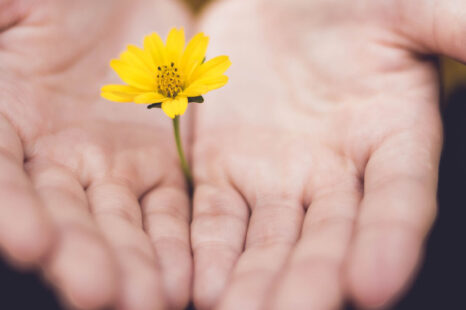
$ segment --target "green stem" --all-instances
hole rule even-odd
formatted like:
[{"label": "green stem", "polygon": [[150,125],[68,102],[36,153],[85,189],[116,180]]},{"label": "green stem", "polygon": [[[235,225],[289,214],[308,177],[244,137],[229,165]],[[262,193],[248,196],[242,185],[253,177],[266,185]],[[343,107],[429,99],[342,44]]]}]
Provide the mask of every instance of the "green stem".
[{"label": "green stem", "polygon": [[193,186],[193,180],[189,165],[188,165],[183,149],[180,136],[179,116],[177,116],[173,119],[173,123],[175,139],[182,170],[184,174],[189,190],[192,190]]}]

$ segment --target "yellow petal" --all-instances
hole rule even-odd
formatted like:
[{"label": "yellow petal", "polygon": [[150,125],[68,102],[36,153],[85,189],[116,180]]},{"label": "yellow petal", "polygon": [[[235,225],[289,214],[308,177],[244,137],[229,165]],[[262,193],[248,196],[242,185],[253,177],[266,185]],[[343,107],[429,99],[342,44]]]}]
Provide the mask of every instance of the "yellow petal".
[{"label": "yellow petal", "polygon": [[133,102],[134,97],[141,93],[141,90],[138,89],[127,85],[107,85],[102,87],[101,92],[101,96],[106,99],[111,101],[122,102]]},{"label": "yellow petal", "polygon": [[154,71],[150,69],[148,65],[146,65],[143,59],[131,52],[127,50],[120,55],[120,60],[129,66],[137,68],[140,71],[146,72],[149,74]]},{"label": "yellow petal", "polygon": [[168,98],[158,93],[152,92],[146,92],[148,93],[143,93],[134,98],[134,102],[138,104],[146,104],[159,103],[167,100]]},{"label": "yellow petal", "polygon": [[138,47],[134,45],[129,45],[128,47],[128,51],[135,55],[135,57],[136,57],[142,61],[145,67],[146,68],[153,72],[153,70],[154,72],[156,67],[151,56],[147,51],[143,50]]},{"label": "yellow petal", "polygon": [[194,97],[202,95],[212,90],[217,89],[224,86],[228,81],[228,77],[224,75],[222,76],[218,76],[211,78],[200,79],[191,84],[189,87],[182,92],[182,95],[189,97]]},{"label": "yellow petal", "polygon": [[198,79],[217,77],[223,75],[228,68],[230,67],[231,63],[228,56],[218,56],[206,62],[197,68],[191,77],[189,83],[195,82]]},{"label": "yellow petal", "polygon": [[202,33],[199,33],[191,39],[186,48],[183,54],[181,62],[181,68],[185,75],[188,81],[190,76],[196,68],[197,66],[201,64],[205,56],[209,40],[209,38]]},{"label": "yellow petal", "polygon": [[120,93],[124,94],[135,95],[143,93],[144,91],[140,89],[130,86],[126,85],[114,84],[110,84],[102,87],[102,91],[109,92]]},{"label": "yellow petal", "polygon": [[177,63],[179,62],[184,49],[185,44],[185,40],[184,29],[182,28],[178,29],[174,28],[173,27],[168,35],[166,45],[166,49],[168,61],[169,62],[173,61],[173,62]]},{"label": "yellow petal", "polygon": [[166,49],[164,44],[162,40],[158,34],[157,33],[153,33],[145,37],[144,42],[144,49],[151,57],[155,66],[166,63]]},{"label": "yellow petal", "polygon": [[106,99],[110,101],[117,102],[128,103],[133,102],[133,97],[125,95],[118,95],[118,94],[102,92],[101,95],[104,99]]},{"label": "yellow petal", "polygon": [[155,75],[151,75],[146,71],[141,70],[136,67],[131,66],[124,62],[120,60],[112,60],[110,64],[111,66],[116,72],[122,80],[128,84],[137,88],[148,90],[152,90],[156,82]]},{"label": "yellow petal", "polygon": [[188,104],[188,102],[187,97],[183,97],[179,96],[177,98],[169,100],[164,101],[162,104],[162,109],[171,119],[175,118],[175,116],[184,114],[187,108]]}]

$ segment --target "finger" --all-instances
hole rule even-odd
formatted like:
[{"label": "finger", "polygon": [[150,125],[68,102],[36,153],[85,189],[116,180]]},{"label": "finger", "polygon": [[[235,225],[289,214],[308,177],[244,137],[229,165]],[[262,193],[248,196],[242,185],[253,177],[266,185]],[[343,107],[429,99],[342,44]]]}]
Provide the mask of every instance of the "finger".
[{"label": "finger", "polygon": [[21,264],[29,264],[39,262],[49,250],[53,243],[53,227],[45,212],[44,208],[23,167],[23,149],[22,144],[12,125],[4,118],[0,114],[0,246],[5,253],[15,262]]},{"label": "finger", "polygon": [[304,309],[339,309],[343,299],[343,288],[341,284],[341,270],[351,237],[352,229],[361,195],[359,180],[354,176],[346,176],[342,179],[338,180],[327,187],[312,195],[312,203],[306,213],[300,239],[287,263],[286,268],[269,297],[270,303],[266,309],[292,309],[297,310]]},{"label": "finger", "polygon": [[190,298],[192,278],[192,260],[189,229],[190,225],[190,202],[186,191],[181,188],[176,188],[166,186],[152,191],[144,196],[141,201],[144,228],[152,242],[160,268],[161,276],[170,309],[184,309],[187,305]]},{"label": "finger", "polygon": [[300,234],[305,209],[299,201],[285,199],[269,195],[258,200],[254,203],[247,234],[246,248],[237,263],[226,292],[221,301],[219,308],[223,310],[234,309],[254,310],[263,308],[266,297],[289,254]]},{"label": "finger", "polygon": [[[366,167],[364,181],[364,195],[360,208],[347,273],[349,289],[356,302],[364,306],[371,307],[383,305],[399,294],[412,275],[421,256],[423,242],[435,218],[436,210],[437,169],[440,155],[441,137],[427,134],[428,130],[422,133],[405,133],[396,135],[385,142],[373,153]],[[432,124],[432,128],[438,128],[439,124]]]},{"label": "finger", "polygon": [[[421,52],[436,53],[442,54],[466,62],[466,51],[464,47],[466,44],[466,20],[464,17],[466,14],[466,2],[462,0],[438,1],[433,1],[418,0],[414,1],[396,1],[399,7],[396,11],[399,15],[396,19],[396,27],[401,28],[400,31],[414,41]],[[416,18],[411,17],[416,16]]]},{"label": "finger", "polygon": [[193,219],[191,227],[191,236],[194,261],[194,284],[193,295],[196,308],[201,309],[211,309],[216,303],[226,284],[232,269],[244,247],[247,226],[249,215],[249,210],[243,198],[232,188],[223,189],[207,185],[199,185],[196,189],[194,197]]},{"label": "finger", "polygon": [[116,295],[116,265],[112,257],[110,250],[92,218],[88,209],[87,198],[83,188],[71,172],[57,165],[37,161],[33,161],[27,164],[27,169],[44,205],[53,221],[57,229],[58,240],[47,259],[43,264],[44,271],[47,277],[61,293],[70,304],[79,309],[99,309],[110,306]]},{"label": "finger", "polygon": [[148,309],[164,309],[165,302],[160,281],[160,275],[149,238],[143,231],[140,208],[137,198],[125,183],[117,180],[106,180],[94,183],[87,189],[87,195],[92,212],[101,230],[112,248],[118,263],[120,273],[117,309],[143,310]]}]

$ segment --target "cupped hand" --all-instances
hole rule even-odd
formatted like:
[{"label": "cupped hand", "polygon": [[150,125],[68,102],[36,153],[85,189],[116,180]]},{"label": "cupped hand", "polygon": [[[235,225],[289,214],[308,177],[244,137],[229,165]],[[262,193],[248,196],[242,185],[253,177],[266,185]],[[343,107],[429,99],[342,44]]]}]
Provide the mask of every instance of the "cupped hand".
[{"label": "cupped hand", "polygon": [[81,309],[98,309],[109,306],[116,309],[148,309],[183,308],[189,300],[192,268],[189,240],[189,200],[173,142],[170,120],[160,111],[147,111],[143,105],[109,103],[99,97],[101,85],[119,81],[108,65],[128,43],[141,45],[144,35],[156,31],[164,35],[173,26],[186,26],[189,22],[188,15],[180,5],[168,0],[105,1],[19,1],[0,0],[0,235],[0,246],[12,262],[21,265],[39,265],[47,278],[59,291],[68,305]]},{"label": "cupped hand", "polygon": [[318,0],[268,1],[245,1],[225,0],[212,5],[203,18],[202,29],[212,35],[211,53],[228,53],[231,57],[230,82],[225,89],[206,97],[206,105],[196,109],[193,148],[193,160],[196,185],[191,236],[194,259],[194,301],[199,309],[295,309],[336,309],[347,297],[364,307],[385,306],[396,298],[408,284],[422,257],[423,243],[436,215],[437,172],[442,142],[442,128],[438,104],[439,96],[436,60],[429,55],[443,53],[466,61],[464,26],[466,7],[462,1],[323,1]]}]

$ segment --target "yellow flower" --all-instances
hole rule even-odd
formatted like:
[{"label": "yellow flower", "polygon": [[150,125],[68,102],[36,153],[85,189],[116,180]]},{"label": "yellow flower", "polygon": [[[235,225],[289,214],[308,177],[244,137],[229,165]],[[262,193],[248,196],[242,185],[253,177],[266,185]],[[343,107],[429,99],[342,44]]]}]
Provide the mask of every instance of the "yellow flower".
[{"label": "yellow flower", "polygon": [[114,102],[134,102],[140,104],[161,104],[161,108],[169,117],[173,118],[184,113],[189,102],[202,102],[202,95],[210,91],[224,86],[228,82],[228,77],[224,75],[231,63],[227,56],[218,56],[204,63],[209,38],[202,33],[196,34],[185,48],[185,39],[184,30],[174,28],[170,31],[165,45],[157,32],[145,37],[143,49],[133,45],[129,45],[119,58],[111,61],[110,65],[127,85],[107,85],[101,88],[101,96]]}]

